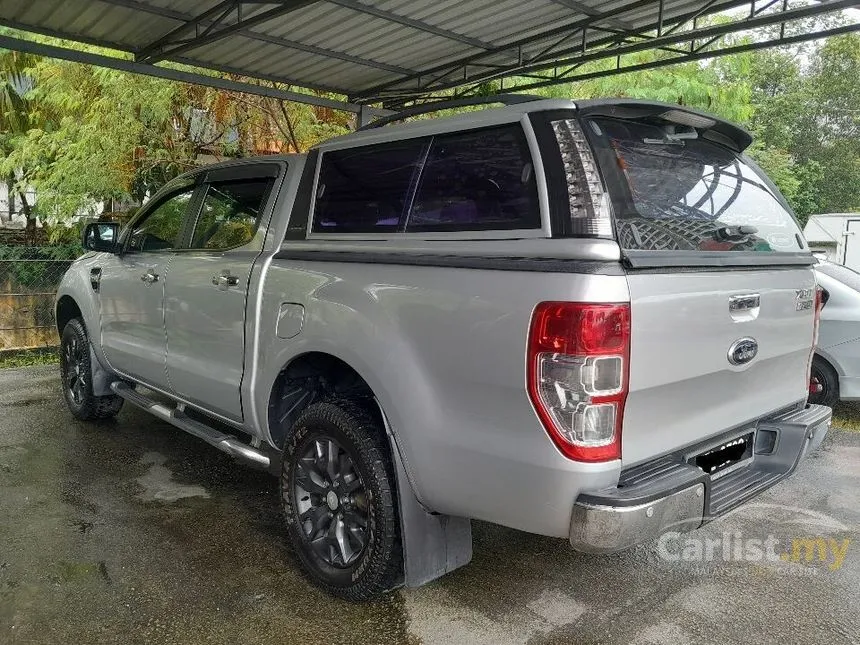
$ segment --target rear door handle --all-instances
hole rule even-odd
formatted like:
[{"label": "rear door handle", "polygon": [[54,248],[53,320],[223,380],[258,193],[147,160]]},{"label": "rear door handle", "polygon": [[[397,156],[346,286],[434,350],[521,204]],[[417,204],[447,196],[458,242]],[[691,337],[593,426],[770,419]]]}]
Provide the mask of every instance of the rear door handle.
[{"label": "rear door handle", "polygon": [[139,277],[143,282],[147,284],[151,284],[158,281],[159,275],[150,270]]},{"label": "rear door handle", "polygon": [[223,271],[220,275],[212,277],[212,284],[222,290],[226,290],[230,287],[237,286],[239,282],[239,277],[230,274],[229,271]]}]

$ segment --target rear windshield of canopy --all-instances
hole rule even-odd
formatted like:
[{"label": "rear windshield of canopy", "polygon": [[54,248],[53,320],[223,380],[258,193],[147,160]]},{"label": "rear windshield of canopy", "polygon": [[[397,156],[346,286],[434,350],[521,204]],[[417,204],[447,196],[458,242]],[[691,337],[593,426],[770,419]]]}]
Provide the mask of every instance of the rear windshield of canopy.
[{"label": "rear windshield of canopy", "polygon": [[586,124],[613,206],[619,244],[626,250],[690,251],[797,252],[802,249],[797,223],[773,188],[744,157],[722,146],[701,138],[693,128],[675,125],[661,125],[608,118],[591,118]]}]

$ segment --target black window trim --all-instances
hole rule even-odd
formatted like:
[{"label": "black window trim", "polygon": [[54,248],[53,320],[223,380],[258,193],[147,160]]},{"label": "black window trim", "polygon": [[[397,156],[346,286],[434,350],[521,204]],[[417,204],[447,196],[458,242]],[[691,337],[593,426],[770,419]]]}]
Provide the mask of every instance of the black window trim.
[{"label": "black window trim", "polygon": [[318,148],[309,151],[306,157],[289,216],[285,233],[284,240],[302,240],[306,239],[310,223],[310,215],[314,205],[315,199],[317,169],[320,152]]},{"label": "black window trim", "polygon": [[257,231],[263,228],[263,222],[267,220],[266,227],[271,224],[271,218],[280,177],[285,176],[288,162],[261,161],[252,163],[243,163],[202,172],[197,174],[198,187],[195,196],[196,204],[186,214],[178,248],[172,250],[185,254],[194,254],[217,255],[247,246],[250,242],[228,248],[218,249],[202,249],[192,248],[193,236],[201,214],[203,203],[209,188],[213,184],[256,179],[272,179],[265,195],[260,211],[260,224]]},{"label": "black window trim", "polygon": [[[532,124],[528,119],[528,113],[524,113],[515,119],[477,125],[472,127],[459,127],[381,141],[377,140],[350,145],[326,146],[312,150],[319,154],[314,167],[313,182],[304,239],[323,240],[395,239],[414,238],[447,240],[461,239],[465,236],[486,239],[506,239],[531,237],[544,238],[550,236],[544,218],[545,200],[542,191],[546,191],[546,179],[538,166],[542,161],[542,151],[535,140]],[[425,151],[429,151],[435,138],[504,127],[517,127],[524,138],[535,178],[538,212],[537,227],[503,229],[496,226],[489,226],[485,229],[474,226],[454,229],[415,230],[407,232],[403,230],[356,233],[315,231],[314,226],[316,214],[318,183],[326,153],[394,144],[406,141],[426,140]],[[415,198],[420,181],[411,182],[406,201],[411,204]],[[423,174],[428,155],[424,154],[418,174],[419,179]]]}]

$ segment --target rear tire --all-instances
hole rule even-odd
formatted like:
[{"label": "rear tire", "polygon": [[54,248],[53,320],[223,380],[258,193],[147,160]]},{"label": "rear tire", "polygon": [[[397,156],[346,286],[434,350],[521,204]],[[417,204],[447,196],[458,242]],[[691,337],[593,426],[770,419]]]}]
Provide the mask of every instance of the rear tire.
[{"label": "rear tire", "polygon": [[401,576],[403,564],[393,471],[384,428],[364,409],[350,400],[336,399],[312,404],[306,408],[289,431],[285,444],[280,482],[283,508],[291,542],[306,574],[318,585],[333,595],[350,600],[368,600],[396,587]]},{"label": "rear tire", "polygon": [[821,391],[815,393],[811,392],[809,398],[809,403],[827,406],[832,408],[839,402],[839,386],[838,375],[834,369],[829,363],[819,356],[815,354],[813,361],[810,377],[811,383],[821,386]]},{"label": "rear tire", "polygon": [[95,396],[92,389],[92,365],[88,338],[84,324],[78,317],[68,322],[62,332],[60,352],[60,368],[64,395],[68,408],[74,417],[83,421],[106,419],[115,416],[120,410],[123,404],[123,399],[117,395]]}]

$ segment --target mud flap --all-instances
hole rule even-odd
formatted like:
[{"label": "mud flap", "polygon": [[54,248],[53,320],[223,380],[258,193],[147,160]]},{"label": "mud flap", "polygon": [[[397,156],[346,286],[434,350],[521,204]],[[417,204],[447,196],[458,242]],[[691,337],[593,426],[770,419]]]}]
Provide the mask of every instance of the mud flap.
[{"label": "mud flap", "polygon": [[89,343],[90,360],[93,396],[100,396],[113,395],[114,393],[110,386],[118,378],[106,370],[97,356],[93,345]]},{"label": "mud flap", "polygon": [[470,562],[472,558],[471,521],[467,518],[429,513],[416,498],[393,438],[389,437],[396,468],[402,542],[404,557],[404,584],[408,587],[418,587],[444,575]]}]

